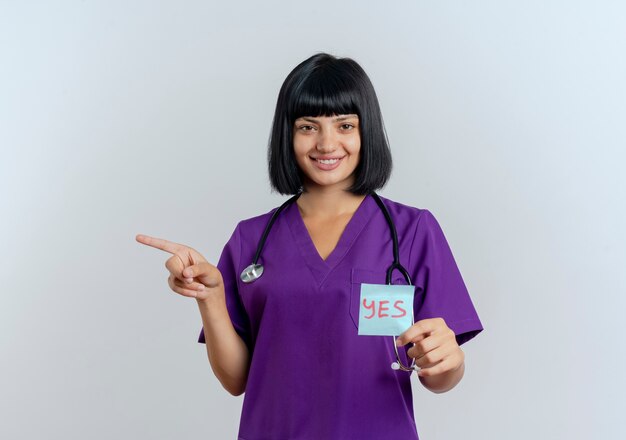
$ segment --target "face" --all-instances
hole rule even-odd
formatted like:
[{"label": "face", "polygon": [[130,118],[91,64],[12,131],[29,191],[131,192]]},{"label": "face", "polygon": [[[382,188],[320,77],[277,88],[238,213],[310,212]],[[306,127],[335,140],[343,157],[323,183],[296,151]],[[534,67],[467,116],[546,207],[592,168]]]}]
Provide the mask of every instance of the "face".
[{"label": "face", "polygon": [[295,121],[293,131],[293,143],[296,160],[305,177],[304,187],[315,185],[328,187],[332,186],[346,189],[354,182],[354,172],[359,162],[360,152],[359,117],[355,114],[344,115],[309,117],[301,117]]}]

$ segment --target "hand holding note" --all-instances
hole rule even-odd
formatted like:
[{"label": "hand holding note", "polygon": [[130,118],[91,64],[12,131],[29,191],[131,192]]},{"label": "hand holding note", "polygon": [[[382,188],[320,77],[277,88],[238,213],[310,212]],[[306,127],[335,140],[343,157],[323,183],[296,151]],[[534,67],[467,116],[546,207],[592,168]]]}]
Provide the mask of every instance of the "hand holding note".
[{"label": "hand holding note", "polygon": [[415,362],[421,369],[417,374],[421,376],[432,376],[458,369],[464,362],[464,353],[457,343],[454,331],[449,328],[442,317],[419,320],[396,339],[396,346],[403,346],[411,342],[415,345],[407,351],[408,356],[415,358]]}]

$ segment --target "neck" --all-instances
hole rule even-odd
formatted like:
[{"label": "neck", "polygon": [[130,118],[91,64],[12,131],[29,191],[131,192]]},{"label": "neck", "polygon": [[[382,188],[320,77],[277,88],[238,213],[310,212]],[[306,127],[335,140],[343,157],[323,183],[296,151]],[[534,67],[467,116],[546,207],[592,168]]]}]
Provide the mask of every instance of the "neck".
[{"label": "neck", "polygon": [[359,206],[366,196],[354,194],[343,188],[318,186],[307,186],[296,202],[303,217],[331,218],[354,212]]}]

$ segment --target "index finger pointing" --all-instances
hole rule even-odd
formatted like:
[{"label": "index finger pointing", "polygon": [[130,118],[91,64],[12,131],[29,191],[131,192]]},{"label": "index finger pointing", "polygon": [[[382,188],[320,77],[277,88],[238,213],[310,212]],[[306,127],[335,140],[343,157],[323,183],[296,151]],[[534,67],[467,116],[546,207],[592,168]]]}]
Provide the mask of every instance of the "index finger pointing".
[{"label": "index finger pointing", "polygon": [[186,247],[180,244],[163,239],[152,237],[145,235],[138,234],[136,237],[136,241],[149,246],[174,254],[183,248]]}]

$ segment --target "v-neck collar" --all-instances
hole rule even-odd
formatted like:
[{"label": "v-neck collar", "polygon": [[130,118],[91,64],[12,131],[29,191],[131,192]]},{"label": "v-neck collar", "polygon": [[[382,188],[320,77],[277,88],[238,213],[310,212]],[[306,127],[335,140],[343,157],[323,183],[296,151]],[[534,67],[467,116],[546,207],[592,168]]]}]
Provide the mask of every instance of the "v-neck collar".
[{"label": "v-neck collar", "polygon": [[285,218],[292,233],[295,245],[297,246],[304,260],[311,270],[316,281],[321,284],[329,273],[341,262],[358,236],[372,216],[372,214],[377,208],[376,204],[372,197],[369,193],[361,202],[350,219],[340,237],[336,246],[324,261],[319,254],[307,229],[296,202],[295,201],[285,208]]}]

